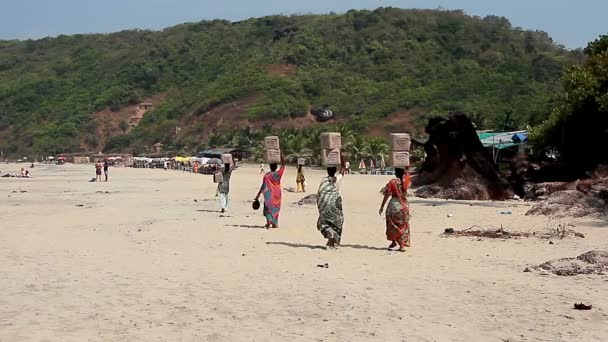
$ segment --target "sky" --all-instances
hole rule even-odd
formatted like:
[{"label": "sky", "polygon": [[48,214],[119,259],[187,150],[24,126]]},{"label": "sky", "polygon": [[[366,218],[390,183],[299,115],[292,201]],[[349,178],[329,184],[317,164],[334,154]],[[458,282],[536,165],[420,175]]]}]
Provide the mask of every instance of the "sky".
[{"label": "sky", "polygon": [[0,39],[34,39],[63,34],[113,32],[128,29],[160,29],[182,23],[211,19],[241,20],[246,18],[277,14],[345,12],[351,9],[371,9],[379,7],[463,9],[468,14],[481,16],[496,15],[507,17],[515,27],[547,31],[556,42],[571,48],[585,47],[587,43],[602,34],[608,34],[608,0],[416,0],[144,0],[0,0]]}]

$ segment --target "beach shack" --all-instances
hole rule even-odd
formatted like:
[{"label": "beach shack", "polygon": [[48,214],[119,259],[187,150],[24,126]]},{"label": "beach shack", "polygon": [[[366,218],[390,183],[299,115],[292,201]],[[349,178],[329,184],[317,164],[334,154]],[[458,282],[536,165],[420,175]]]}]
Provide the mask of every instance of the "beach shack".
[{"label": "beach shack", "polygon": [[240,161],[251,158],[251,152],[247,150],[239,148],[217,148],[198,152],[196,157],[202,158],[206,158],[221,159],[222,154],[231,154],[234,160]]},{"label": "beach shack", "polygon": [[482,132],[478,132],[478,136],[483,146],[491,151],[494,162],[497,165],[509,163],[514,157],[518,155],[531,153],[531,147],[528,143],[528,131],[522,130],[523,131],[500,132],[491,132],[486,131]]},{"label": "beach shack", "polygon": [[76,164],[86,164],[90,162],[90,157],[87,155],[75,155],[73,158],[73,163]]}]

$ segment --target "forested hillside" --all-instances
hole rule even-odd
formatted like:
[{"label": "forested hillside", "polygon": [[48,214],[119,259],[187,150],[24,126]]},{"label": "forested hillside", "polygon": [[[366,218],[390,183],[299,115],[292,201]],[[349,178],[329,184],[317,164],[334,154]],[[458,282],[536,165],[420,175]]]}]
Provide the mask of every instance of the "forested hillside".
[{"label": "forested hillside", "polygon": [[[482,18],[468,16],[458,11],[412,10],[383,8],[373,11],[351,11],[342,15],[275,16],[232,22],[216,20],[175,26],[161,31],[127,31],[110,34],[75,35],[24,41],[0,41],[0,148],[7,154],[74,152],[85,149],[141,150],[159,141],[169,148],[193,148],[210,143],[220,144],[224,128],[269,127],[306,127],[312,122],[305,117],[311,108],[331,109],[337,116],[340,124],[356,131],[397,130],[406,122],[412,126],[421,126],[427,115],[458,111],[471,115],[479,128],[518,128],[539,123],[547,118],[552,97],[560,88],[559,80],[568,65],[581,61],[583,54],[558,47],[545,32],[526,31],[512,27],[507,19],[493,16]],[[102,134],[94,113],[110,110],[114,112],[152,97],[162,98],[134,129],[112,129]],[[113,135],[106,146],[97,146],[109,139],[98,134]],[[183,129],[176,140],[176,125]]]}]

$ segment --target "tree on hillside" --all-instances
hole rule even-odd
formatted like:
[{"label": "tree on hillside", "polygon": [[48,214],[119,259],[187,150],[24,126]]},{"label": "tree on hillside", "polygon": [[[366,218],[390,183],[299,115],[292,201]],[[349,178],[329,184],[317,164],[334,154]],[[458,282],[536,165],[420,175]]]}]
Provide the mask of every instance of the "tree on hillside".
[{"label": "tree on hillside", "polygon": [[121,119],[118,125],[120,130],[125,134],[129,127],[129,124],[123,119],[122,121]]},{"label": "tree on hillside", "polygon": [[595,41],[590,43],[584,51],[587,56],[587,60],[584,64],[571,67],[563,79],[564,92],[558,99],[548,119],[531,131],[531,139],[539,146],[545,148],[556,148],[559,152],[561,161],[572,177],[581,177],[585,171],[589,171],[601,163],[608,163],[608,153],[605,149],[608,145],[608,35],[604,35]]},{"label": "tree on hillside", "polygon": [[[132,150],[132,146],[148,146],[160,141],[171,145],[177,124],[189,124],[190,115],[202,128],[212,123],[211,116],[220,116],[227,122],[238,116],[250,120],[257,127],[267,122],[284,121],[306,115],[309,108],[331,110],[347,130],[351,128],[360,134],[390,115],[415,108],[432,115],[456,111],[480,114],[476,121],[492,129],[506,124],[518,128],[543,121],[547,115],[546,105],[559,88],[559,79],[567,65],[580,60],[580,53],[566,50],[555,44],[545,32],[514,29],[506,18],[491,16],[484,18],[469,16],[461,11],[379,8],[375,10],[355,10],[339,15],[275,16],[249,19],[233,23],[219,20],[185,24],[159,31],[126,31],[112,34],[65,36],[37,40],[0,42],[0,149],[16,154],[45,147],[43,142],[64,146],[78,146],[89,131],[85,127],[96,118],[92,114],[108,109],[118,111],[148,98],[161,98],[135,128],[122,130],[129,137],[113,140],[115,149]],[[215,139],[217,144],[244,145],[248,143],[247,134],[231,140]],[[319,155],[317,136],[307,140],[306,148]],[[197,139],[204,136],[194,128],[179,139],[190,134]],[[116,129],[115,121],[105,136]]]}]

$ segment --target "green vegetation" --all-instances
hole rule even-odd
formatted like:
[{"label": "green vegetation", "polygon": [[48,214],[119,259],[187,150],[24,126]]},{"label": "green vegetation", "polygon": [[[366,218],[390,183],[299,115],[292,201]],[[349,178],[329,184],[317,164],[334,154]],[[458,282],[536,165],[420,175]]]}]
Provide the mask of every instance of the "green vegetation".
[{"label": "green vegetation", "polygon": [[[300,157],[306,157],[318,164],[321,151],[319,138],[321,133],[326,130],[340,132],[343,140],[343,151],[347,153],[353,161],[358,161],[364,158],[378,164],[382,157],[388,157],[389,147],[385,139],[377,137],[367,137],[343,125],[329,125],[323,130],[319,127],[304,129],[285,129],[278,132],[281,143],[281,149],[285,156],[287,161],[294,162]],[[264,148],[262,142],[264,137],[273,134],[272,128],[265,127],[256,131],[245,129],[222,133],[212,136],[207,145],[215,146],[253,147],[252,151],[255,159],[263,160]]]},{"label": "green vegetation", "polygon": [[531,132],[531,139],[540,147],[557,149],[561,157],[561,161],[571,170],[573,176],[578,177],[602,163],[608,164],[608,154],[605,149],[608,145],[608,35],[604,35],[597,40],[590,43],[584,51],[588,58],[583,65],[572,66],[563,79],[564,91],[557,99],[549,118]]},{"label": "green vegetation", "polygon": [[[127,31],[106,35],[78,35],[22,41],[0,41],[0,148],[8,154],[77,152],[81,141],[97,142],[92,113],[107,108],[114,110],[161,92],[167,94],[164,103],[148,113],[137,127],[109,140],[106,150],[140,150],[159,141],[169,148],[178,149],[186,143],[174,141],[175,126],[188,114],[200,115],[218,105],[248,96],[255,96],[257,102],[244,114],[255,120],[286,119],[305,115],[309,107],[330,109],[358,131],[388,115],[415,107],[427,114],[444,114],[450,111],[460,111],[473,116],[479,128],[512,128],[537,124],[546,119],[551,95],[561,89],[558,80],[567,66],[580,59],[582,54],[558,47],[544,32],[525,31],[511,26],[507,19],[493,16],[482,18],[468,16],[458,11],[408,10],[381,8],[373,11],[351,11],[342,15],[273,16],[231,23],[219,20],[180,25],[160,31]],[[269,71],[269,66],[290,64],[294,71],[286,76]]]}]

